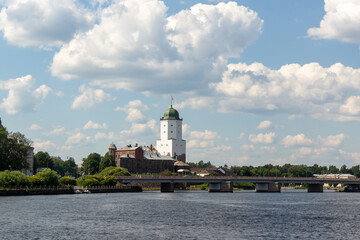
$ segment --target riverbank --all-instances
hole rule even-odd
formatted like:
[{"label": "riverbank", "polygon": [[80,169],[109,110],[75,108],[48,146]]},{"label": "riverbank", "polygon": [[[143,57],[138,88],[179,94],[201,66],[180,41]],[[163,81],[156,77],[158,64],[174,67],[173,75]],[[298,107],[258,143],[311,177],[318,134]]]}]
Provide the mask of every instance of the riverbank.
[{"label": "riverbank", "polygon": [[86,187],[87,188],[76,187],[68,186],[60,187],[50,187],[28,188],[4,188],[0,189],[0,196],[16,196],[39,195],[48,195],[71,194],[75,194],[77,191],[81,193],[85,192],[90,193],[109,193],[132,192],[142,192],[142,188],[137,186],[123,186],[119,187],[113,186],[105,186],[107,187],[102,186]]}]

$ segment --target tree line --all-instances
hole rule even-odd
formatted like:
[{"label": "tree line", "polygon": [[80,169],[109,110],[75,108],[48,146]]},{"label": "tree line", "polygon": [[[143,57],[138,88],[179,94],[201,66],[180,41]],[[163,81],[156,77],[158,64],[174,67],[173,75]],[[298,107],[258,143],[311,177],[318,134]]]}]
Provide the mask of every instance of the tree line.
[{"label": "tree line", "polygon": [[252,167],[254,166],[232,166],[230,170],[231,170],[231,175],[236,176],[256,176],[277,177],[275,176],[282,177],[311,177],[315,174],[351,174],[360,177],[359,165],[354,166],[348,169],[346,165],[343,165],[339,168],[333,165],[328,166],[320,166],[317,164],[312,165],[314,166],[285,164],[281,166],[277,165],[267,164],[263,166]]},{"label": "tree line", "polygon": [[57,172],[48,168],[32,176],[28,176],[18,171],[11,171],[7,170],[3,171],[0,171],[0,187],[4,188],[11,187],[26,187],[49,186],[68,185],[73,186],[77,185],[82,186],[113,186],[119,183],[115,177],[116,176],[129,176],[130,174],[125,168],[115,167],[107,167],[99,173],[95,175],[89,175],[83,176],[77,179],[65,176],[60,178]]},{"label": "tree line", "polygon": [[0,171],[9,169],[16,170],[20,170],[29,167],[27,161],[27,157],[28,151],[31,146],[32,142],[19,132],[8,132],[6,128],[2,124],[0,118]]}]

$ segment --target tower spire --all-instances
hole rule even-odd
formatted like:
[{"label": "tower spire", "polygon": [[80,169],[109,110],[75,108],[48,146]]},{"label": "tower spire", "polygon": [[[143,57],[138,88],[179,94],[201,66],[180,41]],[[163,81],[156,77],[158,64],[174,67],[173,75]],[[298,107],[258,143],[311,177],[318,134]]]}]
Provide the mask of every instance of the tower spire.
[{"label": "tower spire", "polygon": [[171,96],[171,107],[172,109],[173,96]]}]

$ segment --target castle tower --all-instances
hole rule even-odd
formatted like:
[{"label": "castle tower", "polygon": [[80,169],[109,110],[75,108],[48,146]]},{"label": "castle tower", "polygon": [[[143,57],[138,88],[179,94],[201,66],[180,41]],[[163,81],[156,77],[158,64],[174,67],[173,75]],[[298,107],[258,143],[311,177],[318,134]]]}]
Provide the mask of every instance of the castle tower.
[{"label": "castle tower", "polygon": [[109,150],[109,155],[115,159],[115,152],[117,149],[115,144],[113,142],[111,145],[110,143]]},{"label": "castle tower", "polygon": [[157,148],[158,152],[162,155],[167,155],[172,157],[179,161],[186,162],[186,141],[182,139],[182,119],[179,118],[179,114],[177,110],[172,107],[172,104],[171,107],[165,111],[164,116],[160,120],[160,140],[157,140]]}]

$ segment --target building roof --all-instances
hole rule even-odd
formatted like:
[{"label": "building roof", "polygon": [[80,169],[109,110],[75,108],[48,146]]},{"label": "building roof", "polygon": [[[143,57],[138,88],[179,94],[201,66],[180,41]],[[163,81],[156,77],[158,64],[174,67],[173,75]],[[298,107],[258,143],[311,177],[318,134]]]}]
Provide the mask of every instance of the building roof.
[{"label": "building roof", "polygon": [[189,165],[181,161],[178,161],[174,163],[174,166],[183,167],[189,167]]},{"label": "building roof", "polygon": [[109,147],[109,149],[115,149],[116,151],[116,145],[113,143],[111,143]]},{"label": "building roof", "polygon": [[177,110],[172,107],[172,104],[171,107],[165,111],[164,116],[160,119],[163,120],[182,120],[179,118],[179,114]]}]

